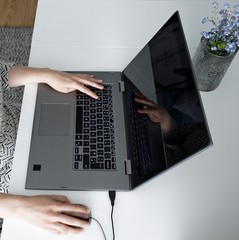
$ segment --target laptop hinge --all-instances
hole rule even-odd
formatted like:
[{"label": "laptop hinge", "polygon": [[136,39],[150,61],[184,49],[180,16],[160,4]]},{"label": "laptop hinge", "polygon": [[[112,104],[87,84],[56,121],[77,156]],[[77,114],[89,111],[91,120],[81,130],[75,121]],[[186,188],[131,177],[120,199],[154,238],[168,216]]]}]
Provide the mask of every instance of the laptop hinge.
[{"label": "laptop hinge", "polygon": [[126,159],[125,162],[125,171],[126,175],[131,175],[132,174],[131,161],[131,160]]},{"label": "laptop hinge", "polygon": [[120,92],[124,92],[125,90],[125,88],[124,81],[119,81],[119,90]]}]

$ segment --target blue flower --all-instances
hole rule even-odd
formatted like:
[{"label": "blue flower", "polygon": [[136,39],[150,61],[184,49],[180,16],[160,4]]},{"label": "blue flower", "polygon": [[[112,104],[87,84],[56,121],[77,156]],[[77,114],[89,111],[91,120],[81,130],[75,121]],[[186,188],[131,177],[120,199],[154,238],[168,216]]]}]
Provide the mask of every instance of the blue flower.
[{"label": "blue flower", "polygon": [[224,30],[224,34],[225,36],[229,36],[231,33],[229,28],[225,28]]},{"label": "blue flower", "polygon": [[226,19],[221,19],[223,20],[219,20],[218,23],[220,27],[225,26],[228,24],[228,20]]},{"label": "blue flower", "polygon": [[211,31],[213,34],[216,34],[217,32],[216,28],[212,28]]},{"label": "blue flower", "polygon": [[237,50],[236,45],[236,43],[232,42],[231,42],[227,44],[226,48],[227,48],[229,52],[233,53]]},{"label": "blue flower", "polygon": [[219,5],[220,4],[216,1],[212,1],[214,2],[212,3],[214,8],[217,9],[218,9]]},{"label": "blue flower", "polygon": [[202,19],[202,24],[206,23],[207,21],[208,23],[208,18],[206,17]]},{"label": "blue flower", "polygon": [[232,7],[236,9],[239,8],[239,4],[237,4]]},{"label": "blue flower", "polygon": [[225,3],[224,6],[225,9],[229,9],[230,7],[229,3]]},{"label": "blue flower", "polygon": [[224,3],[223,9],[219,10],[219,4],[216,0],[212,3],[213,5],[213,17],[210,18],[205,16],[202,20],[202,25],[209,22],[214,26],[208,31],[202,31],[201,33],[202,37],[206,39],[206,42],[209,50],[214,53],[220,55],[225,55],[229,53],[236,52],[239,48],[238,44],[239,40],[239,4],[234,5],[232,9],[229,3]]}]

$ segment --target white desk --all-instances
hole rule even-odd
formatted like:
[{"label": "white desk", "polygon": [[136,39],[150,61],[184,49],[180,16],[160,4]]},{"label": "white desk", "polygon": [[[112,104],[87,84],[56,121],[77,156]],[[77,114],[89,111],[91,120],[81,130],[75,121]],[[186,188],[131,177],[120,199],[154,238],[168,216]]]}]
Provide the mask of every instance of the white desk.
[{"label": "white desk", "polygon": [[[116,232],[116,239],[185,240],[236,240],[239,236],[239,189],[237,183],[239,182],[238,140],[239,130],[238,126],[239,114],[238,106],[239,100],[238,90],[239,82],[237,78],[238,54],[218,89],[212,92],[201,94],[214,143],[214,146],[153,180],[132,192],[123,192],[117,193],[116,203],[114,216]],[[180,11],[181,16],[189,46],[192,51],[197,46],[200,37],[199,32],[203,30],[201,18],[210,14],[211,8],[210,1],[113,1],[47,0],[38,0],[38,6],[30,59],[30,65],[39,67],[46,66],[62,70],[122,70],[126,65],[171,15],[176,10]],[[22,110],[10,189],[11,193],[31,195],[44,193],[55,194],[65,194],[74,202],[86,204],[92,209],[93,216],[101,222],[106,232],[107,237],[111,240],[110,207],[107,192],[68,192],[46,191],[32,191],[24,189],[34,109],[34,101],[36,94],[36,85],[26,87]],[[99,240],[103,238],[97,225],[93,222],[90,228],[80,236],[52,236],[41,230],[28,224],[15,219],[5,219],[2,240],[29,239],[90,239]]]}]

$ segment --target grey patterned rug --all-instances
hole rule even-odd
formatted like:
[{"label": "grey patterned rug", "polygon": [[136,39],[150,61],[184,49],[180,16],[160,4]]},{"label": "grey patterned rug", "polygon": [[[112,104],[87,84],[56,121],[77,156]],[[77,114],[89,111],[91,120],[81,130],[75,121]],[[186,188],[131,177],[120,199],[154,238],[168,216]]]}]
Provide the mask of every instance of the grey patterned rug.
[{"label": "grey patterned rug", "polygon": [[24,65],[24,66],[28,65],[29,56],[30,52],[33,29],[34,28],[27,28],[21,27],[13,28],[3,27],[5,28],[0,28],[0,61],[3,61],[9,63],[14,63],[17,65]]},{"label": "grey patterned rug", "polygon": [[[32,38],[33,28],[11,28],[5,27],[7,28],[0,28],[0,61],[8,63],[13,63],[17,65],[27,66],[28,64]],[[0,219],[0,239],[1,237],[2,223],[2,219]]]}]

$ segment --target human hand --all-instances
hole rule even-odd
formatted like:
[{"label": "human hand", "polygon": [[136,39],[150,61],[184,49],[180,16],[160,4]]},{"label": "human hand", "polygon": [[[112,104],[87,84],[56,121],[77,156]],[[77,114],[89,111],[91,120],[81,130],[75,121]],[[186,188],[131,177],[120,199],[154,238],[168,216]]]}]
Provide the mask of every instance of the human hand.
[{"label": "human hand", "polygon": [[18,206],[17,206],[14,214],[18,217],[26,221],[43,228],[53,233],[60,234],[65,234],[80,233],[84,228],[88,227],[89,223],[87,221],[90,215],[90,211],[88,207],[78,204],[72,204],[65,196],[45,195],[38,195],[36,196],[18,196]]},{"label": "human hand", "polygon": [[102,80],[95,79],[93,75],[71,73],[63,72],[46,68],[21,67],[13,66],[9,72],[9,87],[16,87],[25,85],[33,83],[46,83],[54,89],[59,92],[68,93],[75,90],[78,90],[96,99],[99,97],[86,86],[91,86],[98,89],[103,89]]},{"label": "human hand", "polygon": [[147,114],[151,121],[158,123],[160,123],[160,124],[163,134],[166,134],[170,132],[172,128],[173,123],[172,119],[170,115],[166,109],[160,106],[152,101],[148,100],[146,97],[141,94],[137,93],[135,93],[134,101],[139,103],[143,104],[143,108],[139,109],[138,108],[138,113],[145,114]]},{"label": "human hand", "polygon": [[49,85],[54,89],[60,92],[67,93],[72,92],[70,91],[78,90],[96,99],[98,98],[98,96],[88,88],[87,89],[86,85],[91,86],[98,89],[103,89],[102,80],[96,79],[95,79],[93,75],[83,74],[70,73],[58,71],[50,69],[45,69],[46,76],[45,80],[48,85]]}]

